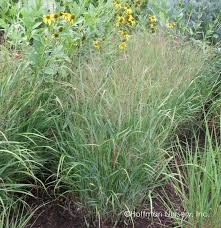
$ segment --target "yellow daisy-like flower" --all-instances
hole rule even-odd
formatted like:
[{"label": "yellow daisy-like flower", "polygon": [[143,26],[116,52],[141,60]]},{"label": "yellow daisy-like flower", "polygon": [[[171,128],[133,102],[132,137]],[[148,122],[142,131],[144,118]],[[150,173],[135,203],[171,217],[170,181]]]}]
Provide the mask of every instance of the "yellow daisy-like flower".
[{"label": "yellow daisy-like flower", "polygon": [[76,18],[74,14],[68,13],[62,13],[62,16],[64,19],[72,24],[74,23],[75,19]]},{"label": "yellow daisy-like flower", "polygon": [[125,49],[126,47],[126,42],[121,42],[118,46],[119,49]]},{"label": "yellow daisy-like flower", "polygon": [[62,18],[65,20],[69,19],[68,18],[68,15],[70,14],[63,12],[60,14],[62,14]]},{"label": "yellow daisy-like flower", "polygon": [[174,22],[172,22],[172,24],[175,28],[177,24],[174,20]]},{"label": "yellow daisy-like flower", "polygon": [[128,41],[129,40],[129,36],[128,32],[124,30],[120,30],[119,33],[124,39],[124,41]]},{"label": "yellow daisy-like flower", "polygon": [[125,41],[128,41],[129,39],[129,35],[127,34],[123,36]]},{"label": "yellow daisy-like flower", "polygon": [[99,49],[100,49],[100,44],[98,40],[94,40],[93,43],[94,48]]},{"label": "yellow daisy-like flower", "polygon": [[114,7],[117,9],[121,9],[122,7],[123,6],[119,3],[114,3]]},{"label": "yellow daisy-like flower", "polygon": [[166,23],[166,27],[169,29],[172,29],[174,27],[169,23],[167,25]]},{"label": "yellow daisy-like flower", "polygon": [[122,16],[118,16],[117,19],[117,23],[120,24],[124,24],[125,22],[125,18]]},{"label": "yellow daisy-like flower", "polygon": [[126,13],[127,15],[131,15],[132,14],[132,10],[133,9],[130,8],[126,9]]},{"label": "yellow daisy-like flower", "polygon": [[154,29],[155,28],[155,24],[151,23],[150,26],[151,29]]},{"label": "yellow daisy-like flower", "polygon": [[56,22],[58,20],[59,16],[59,14],[55,13],[51,14],[50,15],[51,19]]},{"label": "yellow daisy-like flower", "polygon": [[70,22],[72,25],[74,22],[76,17],[74,17],[76,16],[72,14],[70,17],[69,23]]},{"label": "yellow daisy-like flower", "polygon": [[123,36],[128,35],[128,32],[124,30],[119,30],[119,34]]},{"label": "yellow daisy-like flower", "polygon": [[166,24],[166,26],[168,29],[172,29],[175,28],[176,24],[176,22],[174,22]]},{"label": "yellow daisy-like flower", "polygon": [[136,7],[137,6],[141,6],[141,1],[139,0],[135,0]]},{"label": "yellow daisy-like flower", "polygon": [[156,23],[157,21],[156,16],[152,15],[153,16],[149,16],[149,19],[150,23]]},{"label": "yellow daisy-like flower", "polygon": [[128,21],[132,26],[135,25],[135,18],[131,15],[129,15],[128,20]]},{"label": "yellow daisy-like flower", "polygon": [[124,6],[124,9],[127,9],[125,10],[130,9],[130,6],[127,2]]},{"label": "yellow daisy-like flower", "polygon": [[52,21],[51,15],[44,15],[43,17],[43,21],[46,25],[48,23],[50,25]]}]

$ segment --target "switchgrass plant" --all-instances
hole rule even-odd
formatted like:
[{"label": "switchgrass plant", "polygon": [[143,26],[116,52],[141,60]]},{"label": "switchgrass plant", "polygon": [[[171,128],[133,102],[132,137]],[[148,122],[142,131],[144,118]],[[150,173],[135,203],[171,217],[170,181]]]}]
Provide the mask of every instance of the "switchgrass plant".
[{"label": "switchgrass plant", "polygon": [[[30,79],[30,68],[28,69],[26,62],[15,58],[12,52],[8,52],[4,47],[1,47],[0,58],[1,58],[0,87],[0,153],[1,157],[0,166],[0,223],[1,227],[20,227],[12,224],[17,224],[23,220],[20,217],[20,206],[26,196],[32,196],[32,188],[37,185],[44,186],[40,179],[37,177],[45,161],[42,151],[46,151],[43,142],[45,138],[43,135],[29,128],[31,124],[33,129],[38,129],[34,125],[35,116],[30,123],[28,117],[32,93],[31,86],[26,79]],[[10,214],[17,214],[19,222],[12,220],[16,218]],[[31,87],[27,87],[28,84]]]},{"label": "switchgrass plant", "polygon": [[195,117],[195,121],[187,122],[178,127],[177,139],[172,141],[172,149],[169,148],[170,153],[173,157],[169,166],[170,183],[172,183],[174,192],[173,194],[178,198],[181,203],[178,205],[172,201],[167,193],[163,196],[167,210],[173,214],[175,219],[179,225],[179,227],[219,227],[220,219],[220,202],[221,198],[219,181],[220,163],[219,159],[220,147],[220,99],[219,95],[220,87],[220,56],[217,55],[212,57],[208,65],[203,72],[204,77],[200,77],[198,84],[201,95],[206,97],[201,110]]},{"label": "switchgrass plant", "polygon": [[197,136],[197,132],[195,132],[194,147],[191,142],[187,142],[186,147],[179,145],[180,159],[182,163],[176,163],[178,177],[173,179],[175,187],[183,202],[183,207],[186,212],[185,223],[182,225],[188,224],[192,227],[220,227],[220,216],[221,210],[220,206],[221,202],[221,186],[220,182],[221,170],[220,147],[220,132],[211,131],[208,125],[208,119],[205,117],[205,135],[201,136],[204,142],[202,146],[202,140]]},{"label": "switchgrass plant", "polygon": [[[86,63],[80,59],[78,73],[72,75],[69,84],[65,84],[69,94],[59,99],[65,115],[62,125],[57,124],[56,129],[57,150],[61,152],[60,159],[56,173],[57,182],[56,187],[66,188],[68,192],[72,192],[89,211],[94,213],[100,219],[109,215],[119,217],[124,210],[131,210],[141,205],[144,200],[148,200],[148,196],[155,187],[163,185],[166,178],[165,173],[165,168],[169,160],[164,149],[168,139],[181,122],[191,118],[200,109],[203,99],[198,92],[194,82],[204,63],[204,54],[189,45],[179,44],[172,40],[159,36],[153,36],[146,34],[139,34],[134,37],[128,47],[128,51],[124,52],[116,59],[112,59],[110,64],[103,63],[105,57],[92,55],[90,61]],[[64,104],[68,102],[68,107]]]},{"label": "switchgrass plant", "polygon": [[[31,189],[37,185],[41,185],[41,181],[37,178],[35,174],[39,172],[41,165],[38,160],[36,155],[36,151],[31,150],[25,147],[25,143],[19,142],[8,141],[4,134],[4,138],[0,136],[0,153],[1,157],[0,168],[0,227],[25,227],[23,226],[17,226],[22,222],[24,218],[20,213],[21,212],[20,208],[23,204],[23,200],[25,196],[32,197]],[[25,215],[25,211],[23,207],[23,212]]]},{"label": "switchgrass plant", "polygon": [[[1,50],[2,59],[0,77],[0,104],[1,148],[2,154],[0,164],[3,173],[7,170],[6,177],[2,176],[4,185],[1,198],[5,205],[9,205],[15,199],[8,192],[15,192],[14,187],[21,193],[30,192],[29,188],[22,189],[30,177],[33,183],[50,184],[45,181],[50,176],[51,184],[57,192],[63,191],[72,195],[76,203],[96,219],[103,220],[106,216],[113,224],[121,217],[123,211],[140,207],[144,201],[151,201],[152,191],[157,187],[162,186],[169,177],[166,167],[171,158],[166,151],[167,144],[178,126],[185,121],[192,120],[207,98],[207,93],[202,94],[198,82],[203,77],[200,73],[205,66],[206,54],[189,44],[180,43],[170,38],[166,38],[161,34],[152,35],[145,33],[134,35],[128,43],[128,49],[119,52],[117,56],[111,56],[107,53],[90,51],[86,57],[70,57],[70,61],[64,61],[57,70],[56,74],[47,74],[35,67],[23,56],[18,58],[3,48]],[[44,61],[43,53],[40,61]],[[53,50],[50,54],[53,60]]]},{"label": "switchgrass plant", "polygon": [[0,214],[0,227],[3,228],[22,228],[26,227],[27,223],[29,222],[35,211],[28,211],[27,213],[27,206],[24,201],[20,200],[14,200],[14,202],[10,205],[8,205],[6,209],[5,207],[4,209]]}]

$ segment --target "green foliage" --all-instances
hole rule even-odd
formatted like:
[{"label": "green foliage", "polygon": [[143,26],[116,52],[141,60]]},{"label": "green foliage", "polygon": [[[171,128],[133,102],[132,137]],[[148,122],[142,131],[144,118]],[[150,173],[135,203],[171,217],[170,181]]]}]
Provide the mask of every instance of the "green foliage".
[{"label": "green foliage", "polygon": [[221,39],[221,32],[220,28],[221,22],[221,13],[220,15],[221,2],[218,0],[206,1],[208,0],[184,0],[176,1],[172,0],[168,1],[167,0],[161,1],[153,0],[149,2],[148,8],[154,12],[158,16],[163,27],[167,23],[174,20],[177,22],[178,27],[178,31],[190,37],[198,40],[202,40],[209,43],[218,43]]},{"label": "green foliage", "polygon": [[[211,43],[218,41],[220,17],[219,2],[203,1],[182,2],[172,1],[118,1],[102,0],[96,1],[72,0],[56,1],[48,10],[43,1],[12,1],[0,0],[0,26],[4,34],[4,44],[0,46],[0,227],[24,227],[31,217],[23,215],[27,209],[23,200],[27,195],[31,195],[31,188],[36,185],[41,185],[43,189],[49,184],[56,194],[62,191],[75,196],[75,202],[88,212],[88,217],[102,220],[108,217],[112,225],[124,220],[123,212],[141,207],[144,202],[151,207],[156,188],[163,187],[165,183],[171,182],[184,202],[182,206],[193,214],[195,210],[217,216],[215,208],[220,202],[219,179],[220,172],[219,147],[213,145],[208,131],[205,148],[197,146],[194,152],[190,146],[182,152],[186,164],[176,167],[176,172],[169,170],[174,159],[171,155],[171,141],[175,139],[178,128],[184,124],[196,121],[200,112],[215,91],[219,93],[219,74],[210,69],[214,67],[219,73],[220,65],[213,62],[208,50],[198,49],[189,43],[172,37],[160,32],[160,27],[172,34],[182,34]],[[186,222],[196,225],[205,223],[204,219],[195,221],[190,219]],[[138,31],[147,27],[152,34]],[[185,184],[190,192],[183,191]],[[218,110],[219,102],[213,108]]]},{"label": "green foliage", "polygon": [[[176,45],[173,40],[146,34],[140,34],[132,38],[127,50],[127,57],[122,53],[119,57],[115,56],[111,58],[104,53],[96,54],[91,52],[86,63],[84,56],[70,58],[66,60],[62,53],[62,47],[57,45],[51,46],[47,43],[33,49],[38,51],[35,56],[30,52],[33,60],[17,60],[15,64],[10,64],[11,58],[5,50],[5,60],[2,65],[0,97],[1,107],[6,107],[0,111],[2,122],[2,131],[9,142],[11,153],[21,157],[8,157],[3,143],[1,144],[2,152],[1,168],[5,168],[7,163],[11,165],[12,174],[7,171],[8,178],[5,179],[5,183],[16,183],[20,191],[28,192],[28,188],[22,189],[26,179],[30,176],[37,181],[36,174],[44,182],[44,173],[52,174],[55,191],[63,189],[76,195],[76,201],[84,208],[88,210],[88,215],[103,218],[109,215],[113,223],[120,219],[123,211],[137,207],[145,200],[151,200],[146,196],[152,194],[155,188],[163,185],[168,179],[166,168],[170,160],[166,155],[165,150],[170,139],[179,124],[193,118],[200,108],[205,97],[198,92],[194,77],[200,70],[204,61],[204,54],[189,45]],[[11,205],[6,197],[7,188],[3,189],[2,196],[4,204]],[[15,149],[12,142],[18,142],[19,147]],[[15,170],[23,175],[12,176]],[[19,164],[21,171],[15,168]],[[200,52],[202,57],[196,59]]]},{"label": "green foliage", "polygon": [[[205,135],[205,146],[200,145],[200,141],[197,137],[197,133],[195,131],[195,148],[191,148],[191,145],[187,144],[186,147],[179,146],[180,155],[180,159],[184,162],[181,164],[176,164],[178,171],[177,179],[174,179],[175,185],[178,193],[184,201],[182,202],[186,212],[188,212],[190,216],[186,219],[189,224],[194,227],[197,226],[201,227],[205,226],[212,227],[219,227],[220,221],[220,213],[221,193],[220,191],[221,187],[220,183],[221,168],[220,153],[220,149],[218,145],[220,139],[216,137],[214,138],[214,132],[211,132],[208,125],[208,119],[205,119],[206,130]],[[185,175],[181,175],[182,172]]]}]

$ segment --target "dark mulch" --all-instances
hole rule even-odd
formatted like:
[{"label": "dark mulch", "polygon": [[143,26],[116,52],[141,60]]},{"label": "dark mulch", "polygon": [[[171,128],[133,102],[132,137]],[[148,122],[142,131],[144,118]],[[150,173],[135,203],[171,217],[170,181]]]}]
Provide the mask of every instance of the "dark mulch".
[{"label": "dark mulch", "polygon": [[82,227],[82,223],[83,223],[82,219],[77,216],[73,217],[70,214],[67,210],[63,209],[60,205],[60,203],[55,201],[55,202],[47,204],[37,211],[37,212],[26,227],[27,228],[33,227],[34,228],[65,228]]},{"label": "dark mulch", "polygon": [[36,188],[32,190],[32,194],[36,197],[29,197],[25,200],[29,206],[30,212],[35,212],[29,223],[25,228],[66,228],[85,227],[81,225],[84,224],[84,218],[83,213],[78,206],[74,204],[71,200],[66,197],[61,196],[57,197],[54,195],[53,191],[48,190],[47,193],[41,189]]},{"label": "dark mulch", "polygon": [[[36,196],[35,198],[29,198],[25,201],[30,205],[30,212],[35,210],[37,207],[41,207],[35,211],[34,215],[27,226],[24,228],[81,228],[86,227],[86,223],[88,223],[88,227],[99,227],[98,222],[94,221],[90,221],[90,219],[87,215],[87,212],[83,210],[80,206],[75,204],[74,197],[69,195],[65,197],[55,197],[52,191],[46,194],[45,191],[34,189],[33,190],[32,194]],[[167,227],[171,228],[176,226],[174,219],[169,216],[168,211],[160,197],[153,200],[153,210],[152,217],[146,215],[152,215],[149,207],[143,207],[135,212],[139,215],[133,217],[134,221],[134,228],[160,228]],[[164,188],[160,188],[156,189],[157,194],[166,200],[164,196],[166,193],[175,208],[178,215],[182,211],[180,199],[175,193],[171,185],[167,184]],[[120,228],[127,227],[132,228],[133,226],[130,222],[127,217],[122,217],[122,220],[126,220],[121,224],[117,225],[116,228]],[[112,228],[113,226],[110,222],[106,221],[100,221],[100,227],[105,228]]]},{"label": "dark mulch", "polygon": [[[175,192],[171,184],[167,183],[163,188],[161,187],[156,189],[155,191],[159,197],[153,200],[152,217],[145,216],[145,212],[147,212],[147,215],[151,214],[150,208],[145,208],[140,211],[144,212],[144,217],[142,218],[137,218],[135,221],[135,227],[138,228],[161,228],[166,227],[170,228],[174,227],[178,227],[175,220],[172,216],[180,216],[184,210],[183,211],[182,204],[180,198]],[[163,201],[163,200],[168,204],[169,202],[169,206],[173,206],[173,213],[170,212]],[[128,227],[132,228],[133,226],[132,225],[128,226]]]}]

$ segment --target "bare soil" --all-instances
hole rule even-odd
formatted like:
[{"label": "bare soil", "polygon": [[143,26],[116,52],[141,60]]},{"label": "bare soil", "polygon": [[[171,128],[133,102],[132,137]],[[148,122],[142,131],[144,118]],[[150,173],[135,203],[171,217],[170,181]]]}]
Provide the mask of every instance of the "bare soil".
[{"label": "bare soil", "polygon": [[[25,228],[76,228],[91,227],[112,228],[113,224],[107,219],[106,221],[101,221],[99,226],[98,221],[90,221],[91,219],[86,216],[87,213],[74,203],[74,196],[68,196],[55,198],[52,196],[50,196],[50,191],[46,194],[43,190],[33,189],[32,194],[36,196],[31,198],[29,197],[26,201],[30,207],[30,212],[36,211],[35,212],[29,223]],[[151,211],[149,207],[143,206],[135,212],[142,213],[142,216],[137,216],[134,220],[134,228],[162,228],[169,227],[167,228],[177,227],[175,220],[168,216],[168,213],[166,216],[167,209],[162,201],[159,196],[153,202],[153,210],[156,215],[150,216],[144,216],[148,214],[150,215]],[[157,194],[158,194],[164,198],[165,192],[174,206],[177,213],[182,212],[181,203],[179,198],[175,193],[171,185],[168,184],[163,188],[156,189]],[[133,224],[126,217],[122,217],[122,223],[115,226],[117,228],[121,228],[126,227],[133,228]],[[88,226],[85,226],[87,222]],[[36,208],[40,208],[36,210]]]}]

